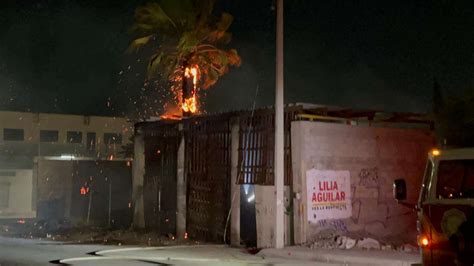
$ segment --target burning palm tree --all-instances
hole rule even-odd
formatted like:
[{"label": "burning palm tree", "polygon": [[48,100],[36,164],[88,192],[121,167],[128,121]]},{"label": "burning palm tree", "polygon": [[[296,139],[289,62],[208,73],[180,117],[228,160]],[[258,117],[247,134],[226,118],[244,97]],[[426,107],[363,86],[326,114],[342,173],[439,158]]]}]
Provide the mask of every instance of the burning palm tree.
[{"label": "burning palm tree", "polygon": [[131,29],[132,33],[136,35],[129,48],[129,52],[136,52],[142,47],[153,42],[157,47],[149,58],[148,67],[148,73],[149,79],[159,74],[167,78],[169,82],[176,101],[185,115],[191,113],[199,112],[198,93],[199,88],[206,89],[214,85],[218,79],[229,71],[230,66],[237,66],[241,65],[241,59],[236,50],[223,48],[231,41],[231,34],[228,30],[233,20],[233,16],[227,13],[222,13],[219,18],[213,15],[214,0],[163,0],[158,3],[153,2],[137,8],[135,12],[135,22]]}]

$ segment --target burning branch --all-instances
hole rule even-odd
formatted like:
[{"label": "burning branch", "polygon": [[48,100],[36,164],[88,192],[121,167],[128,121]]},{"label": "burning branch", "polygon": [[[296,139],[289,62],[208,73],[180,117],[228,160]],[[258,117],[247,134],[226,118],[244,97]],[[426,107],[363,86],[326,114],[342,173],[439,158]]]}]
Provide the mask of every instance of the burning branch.
[{"label": "burning branch", "polygon": [[198,111],[197,98],[197,93],[199,77],[199,68],[197,65],[193,65],[185,68],[182,89],[182,96],[181,107],[184,115],[196,113]]},{"label": "burning branch", "polygon": [[[135,16],[135,23],[131,29],[137,37],[130,45],[129,52],[138,51],[142,46],[158,44],[149,58],[148,70],[149,78],[154,76],[167,77],[174,95],[175,105],[182,111],[184,116],[199,113],[199,89],[207,89],[214,85],[220,77],[226,74],[231,66],[240,66],[241,59],[236,50],[223,48],[231,41],[231,34],[227,31],[233,20],[233,16],[227,13],[222,13],[219,19],[213,15],[213,0],[186,0],[182,1],[170,0],[162,0],[160,4],[150,3],[136,9]],[[188,6],[193,8],[189,10],[181,8],[184,2]],[[169,117],[174,115],[167,113],[163,116]]]}]

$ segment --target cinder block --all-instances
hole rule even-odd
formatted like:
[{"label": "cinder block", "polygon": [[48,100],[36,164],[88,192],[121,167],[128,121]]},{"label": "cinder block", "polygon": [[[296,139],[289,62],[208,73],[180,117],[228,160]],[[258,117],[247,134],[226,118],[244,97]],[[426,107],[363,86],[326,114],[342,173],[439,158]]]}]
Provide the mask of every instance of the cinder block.
[{"label": "cinder block", "polygon": [[[292,147],[293,158],[300,158],[293,165],[305,165],[305,171],[314,168],[320,170],[346,170],[351,172],[352,198],[352,218],[343,220],[349,233],[366,232],[376,238],[381,237],[397,237],[402,234],[400,227],[409,228],[414,228],[416,217],[414,213],[406,213],[395,204],[392,195],[392,183],[394,179],[405,178],[409,186],[408,195],[413,198],[417,195],[426,160],[425,155],[434,139],[433,133],[428,130],[412,129],[402,129],[383,127],[350,126],[339,124],[316,122],[299,121],[292,123],[292,136],[299,136],[295,141],[299,145]],[[302,219],[295,223],[301,225],[302,229],[296,232],[296,239],[313,239],[318,235],[317,225],[309,225],[305,215],[296,215],[295,219]],[[299,177],[297,184],[301,182],[301,190],[305,190],[304,170],[294,167],[294,175]],[[377,169],[375,175],[361,178],[360,169],[373,169]],[[300,202],[304,204],[300,209],[304,209],[306,202]]]},{"label": "cinder block", "polygon": [[352,197],[356,199],[358,198],[362,199],[363,198],[370,198],[377,199],[379,195],[378,193],[378,189],[376,188],[367,188],[363,186],[357,186],[355,190],[355,195]]}]

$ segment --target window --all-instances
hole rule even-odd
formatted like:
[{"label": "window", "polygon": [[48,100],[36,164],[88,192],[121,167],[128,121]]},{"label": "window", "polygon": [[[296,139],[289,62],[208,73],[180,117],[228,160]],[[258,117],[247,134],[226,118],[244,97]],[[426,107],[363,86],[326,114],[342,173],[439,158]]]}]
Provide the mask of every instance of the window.
[{"label": "window", "polygon": [[4,136],[3,140],[4,139],[6,141],[23,141],[24,139],[24,130],[22,129],[14,129],[6,128],[3,130]]},{"label": "window", "polygon": [[428,188],[431,181],[432,171],[432,163],[429,159],[428,161],[425,170],[425,174],[423,180],[420,196],[419,201],[420,205],[421,204],[426,200],[428,192]]},{"label": "window", "polygon": [[58,140],[58,131],[54,130],[41,130],[40,133],[40,142],[57,142]]},{"label": "window", "polygon": [[67,134],[67,142],[70,143],[82,143],[82,132],[72,131],[68,131]]},{"label": "window", "polygon": [[111,144],[121,144],[122,142],[122,134],[116,133],[104,133],[104,144],[108,145]]},{"label": "window", "polygon": [[3,183],[0,183],[0,209],[3,209],[8,208],[9,204],[9,194],[10,184],[5,182],[1,182]]},{"label": "window", "polygon": [[474,160],[445,160],[440,162],[438,168],[438,178],[436,190],[437,194],[437,198],[443,199],[444,198],[474,198]]}]

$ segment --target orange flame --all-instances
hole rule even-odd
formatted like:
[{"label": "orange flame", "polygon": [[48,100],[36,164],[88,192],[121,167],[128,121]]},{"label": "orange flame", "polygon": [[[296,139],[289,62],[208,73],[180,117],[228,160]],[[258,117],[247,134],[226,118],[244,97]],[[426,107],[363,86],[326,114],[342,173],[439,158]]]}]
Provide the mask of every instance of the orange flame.
[{"label": "orange flame", "polygon": [[165,111],[165,113],[160,116],[161,119],[170,120],[180,120],[182,117],[182,108],[176,105],[169,103],[165,103],[164,107]]},{"label": "orange flame", "polygon": [[[191,113],[195,114],[200,112],[199,107],[199,101],[197,92],[199,88],[200,72],[198,65],[191,65],[184,68],[179,68],[174,71],[169,80],[172,81],[171,91],[174,95],[174,99],[177,104],[169,102],[164,104],[164,114],[160,115],[160,119],[167,120],[182,120],[184,113]],[[183,87],[189,84],[183,83],[183,79],[186,79],[186,83],[192,80],[192,88],[187,87]]]},{"label": "orange flame", "polygon": [[186,112],[196,113],[197,109],[197,105],[196,96],[194,95],[189,98],[184,99],[184,101],[182,105],[182,109],[185,113]]},{"label": "orange flame", "polygon": [[185,73],[184,73],[186,78],[191,78],[192,76],[193,82],[193,89],[192,94],[189,98],[184,98],[181,104],[181,107],[184,112],[196,113],[198,110],[197,99],[196,95],[198,82],[198,77],[199,71],[198,66],[194,65],[193,66],[185,68]]}]

